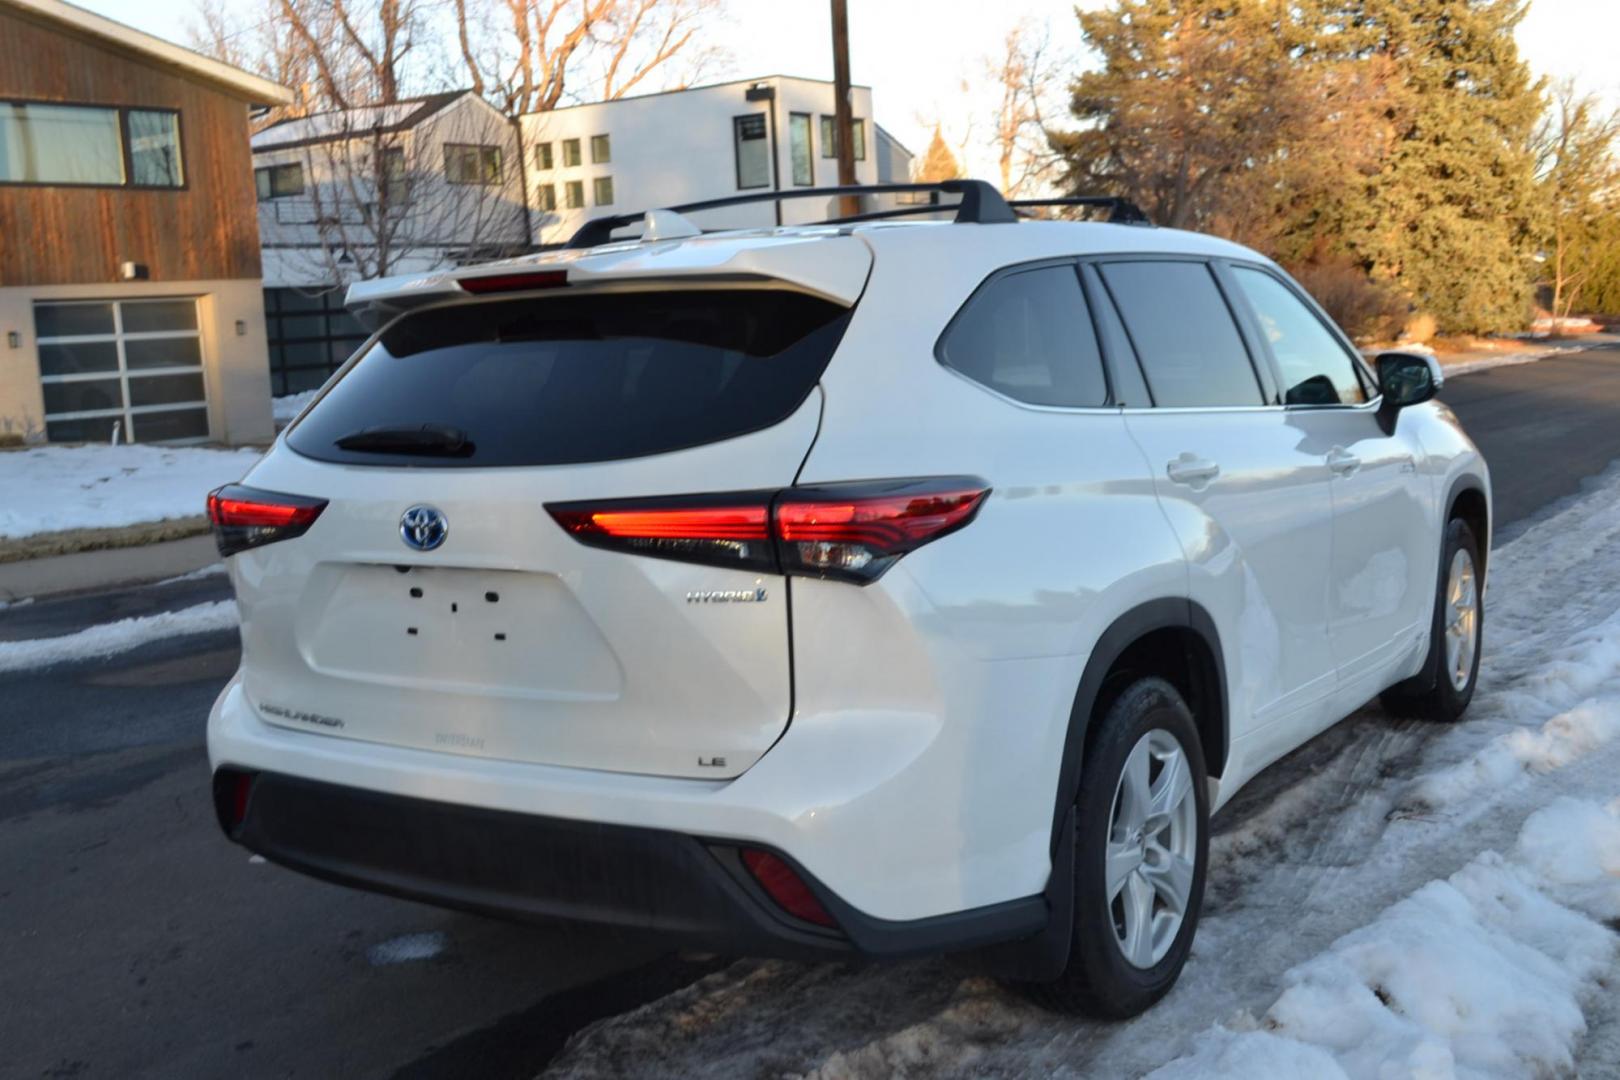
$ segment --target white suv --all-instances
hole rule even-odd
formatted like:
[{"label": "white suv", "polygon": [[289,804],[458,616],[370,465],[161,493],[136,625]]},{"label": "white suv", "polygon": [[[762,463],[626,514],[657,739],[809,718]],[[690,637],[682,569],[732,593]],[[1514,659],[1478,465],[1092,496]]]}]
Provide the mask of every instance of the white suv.
[{"label": "white suv", "polygon": [[[705,233],[668,210],[592,223],[575,247],[514,262],[352,287],[348,304],[378,331],[242,481],[210,496],[210,510],[241,606],[243,662],[208,721],[217,809],[228,836],[279,863],[333,881],[482,912],[630,927],[719,951],[811,957],[969,953],[984,969],[1037,986],[1051,1004],[1122,1017],[1143,1010],[1171,987],[1190,950],[1206,872],[1209,815],[1259,770],[1379,694],[1396,710],[1454,719],[1470,700],[1477,667],[1491,499],[1485,462],[1435,394],[1440,370],[1425,356],[1385,354],[1376,377],[1325,314],[1274,263],[1234,243],[1140,224],[1024,220],[983,183],[904,188],[960,195],[954,222],[903,219],[941,206],[905,206],[837,223]],[[642,236],[607,240],[632,221]]]}]

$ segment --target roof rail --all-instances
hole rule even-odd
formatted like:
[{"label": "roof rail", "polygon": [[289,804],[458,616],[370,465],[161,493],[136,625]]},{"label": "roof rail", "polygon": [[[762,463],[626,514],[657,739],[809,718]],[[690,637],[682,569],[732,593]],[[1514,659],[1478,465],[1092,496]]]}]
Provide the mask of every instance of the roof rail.
[{"label": "roof rail", "polygon": [[[956,223],[1011,224],[1019,219],[998,191],[986,182],[969,178],[934,182],[916,183],[837,186],[751,193],[665,207],[679,215],[734,206],[775,202],[787,199],[875,194],[934,193],[958,194],[961,201],[954,205]],[[569,248],[587,248],[610,242],[613,230],[643,221],[646,211],[593,218],[587,221],[574,233],[565,246]],[[934,204],[920,204],[914,207],[896,208],[899,213],[922,213],[953,208]],[[871,219],[880,216],[897,216],[895,212],[879,211],[872,214],[839,219],[843,222]]]},{"label": "roof rail", "polygon": [[1122,196],[1073,196],[1033,199],[1012,200],[1007,204],[1015,212],[1021,209],[1056,206],[1088,206],[1109,208],[1110,214],[1106,220],[1110,223],[1142,225],[1152,225],[1150,218],[1133,202]]}]

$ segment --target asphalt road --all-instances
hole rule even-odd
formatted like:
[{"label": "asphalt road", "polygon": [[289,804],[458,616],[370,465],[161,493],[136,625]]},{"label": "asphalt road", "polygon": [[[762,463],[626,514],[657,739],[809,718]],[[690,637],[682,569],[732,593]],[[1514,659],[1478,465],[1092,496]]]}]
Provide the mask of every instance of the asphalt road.
[{"label": "asphalt road", "polygon": [[[157,642],[108,661],[0,675],[0,1076],[529,1077],[578,1026],[689,982],[712,964],[658,956],[646,943],[594,934],[509,925],[328,885],[258,862],[219,836],[210,804],[203,729],[208,707],[238,660],[233,633]],[[1620,458],[1620,348],[1608,348],[1456,378],[1443,393],[1492,462],[1500,536]],[[0,640],[53,636],[112,620],[226,597],[225,579],[214,576],[0,609]]]}]

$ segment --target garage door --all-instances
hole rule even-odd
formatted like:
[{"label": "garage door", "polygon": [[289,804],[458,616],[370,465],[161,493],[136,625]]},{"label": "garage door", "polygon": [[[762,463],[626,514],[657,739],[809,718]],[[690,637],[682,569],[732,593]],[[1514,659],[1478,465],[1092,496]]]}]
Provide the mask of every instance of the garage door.
[{"label": "garage door", "polygon": [[205,441],[209,434],[196,300],[192,297],[142,300],[52,302],[34,304],[36,336],[45,407],[46,435],[50,441],[100,441],[110,439],[116,427],[122,440],[157,442]]}]

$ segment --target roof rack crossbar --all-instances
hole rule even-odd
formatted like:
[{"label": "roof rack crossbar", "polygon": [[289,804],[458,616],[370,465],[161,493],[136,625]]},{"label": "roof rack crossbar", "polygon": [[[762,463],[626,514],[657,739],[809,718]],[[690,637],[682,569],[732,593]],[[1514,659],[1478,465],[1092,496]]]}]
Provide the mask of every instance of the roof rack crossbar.
[{"label": "roof rack crossbar", "polygon": [[1089,195],[1031,199],[1010,200],[1007,205],[1015,212],[1021,209],[1058,206],[1087,206],[1108,208],[1110,212],[1106,220],[1110,223],[1123,224],[1152,225],[1150,218],[1131,200],[1117,196]]},{"label": "roof rack crossbar", "polygon": [[[960,195],[960,201],[952,207],[927,204],[906,208],[905,212],[914,213],[955,208],[957,223],[1000,224],[1017,222],[1017,216],[995,188],[981,180],[958,179],[935,182],[919,183],[838,186],[750,193],[664,207],[681,215],[735,206],[775,202],[786,199],[875,194],[940,193]],[[567,242],[566,248],[587,248],[610,242],[613,230],[642,222],[646,211],[594,218],[584,223]],[[866,219],[862,216],[838,219],[842,222]]]}]

